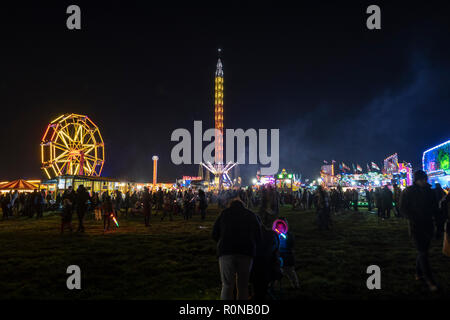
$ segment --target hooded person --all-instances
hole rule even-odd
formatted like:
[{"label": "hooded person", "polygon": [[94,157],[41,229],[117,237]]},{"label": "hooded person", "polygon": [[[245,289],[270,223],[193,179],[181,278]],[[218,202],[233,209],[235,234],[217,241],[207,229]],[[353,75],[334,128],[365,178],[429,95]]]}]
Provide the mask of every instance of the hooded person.
[{"label": "hooded person", "polygon": [[414,173],[414,183],[402,192],[400,202],[400,213],[409,220],[410,232],[417,251],[416,266],[416,280],[424,280],[432,292],[438,289],[432,273],[429,261],[429,250],[434,231],[434,223],[438,214],[438,203],[434,192],[428,182],[428,176],[424,171],[419,170]]},{"label": "hooded person", "polygon": [[222,283],[221,300],[229,300],[233,299],[233,292],[237,282],[237,300],[248,300],[248,285],[253,262],[256,255],[257,244],[260,243],[262,236],[260,223],[256,215],[251,211],[246,208],[240,199],[235,199],[230,202],[229,207],[223,210],[216,220],[213,227],[212,237],[217,243],[217,255],[219,258],[219,265]]},{"label": "hooded person", "polygon": [[283,275],[286,275],[290,282],[293,288],[298,289],[299,287],[299,282],[297,274],[295,270],[295,257],[294,252],[295,242],[295,238],[293,233],[289,231],[288,222],[286,218],[281,218],[274,222],[274,230],[278,231],[280,244],[279,246],[280,256],[283,262],[282,265],[282,269]]}]

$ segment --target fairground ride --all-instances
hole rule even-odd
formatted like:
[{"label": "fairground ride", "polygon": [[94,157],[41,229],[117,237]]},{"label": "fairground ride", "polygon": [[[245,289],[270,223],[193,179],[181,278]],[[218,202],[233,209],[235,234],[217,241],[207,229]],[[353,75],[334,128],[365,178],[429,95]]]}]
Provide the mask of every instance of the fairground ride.
[{"label": "fairground ride", "polygon": [[104,143],[99,129],[91,119],[85,115],[71,114],[64,114],[49,123],[41,140],[41,160],[42,168],[46,175],[50,179],[58,176],[65,175],[100,176],[104,165],[105,157]]}]

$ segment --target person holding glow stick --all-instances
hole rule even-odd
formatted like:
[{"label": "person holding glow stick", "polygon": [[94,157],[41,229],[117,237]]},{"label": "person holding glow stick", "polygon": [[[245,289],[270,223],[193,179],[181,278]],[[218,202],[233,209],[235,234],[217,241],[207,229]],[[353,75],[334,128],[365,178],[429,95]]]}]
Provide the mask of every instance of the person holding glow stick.
[{"label": "person holding glow stick", "polygon": [[103,207],[103,222],[104,232],[109,231],[110,225],[111,215],[113,215],[113,205],[111,197],[109,194],[106,194],[105,198],[104,196]]},{"label": "person holding glow stick", "polygon": [[283,262],[282,267],[282,273],[287,276],[293,288],[298,289],[299,287],[299,282],[298,277],[295,270],[295,258],[294,253],[295,239],[294,235],[288,229],[288,223],[286,218],[280,218],[274,222],[273,226],[273,230],[279,235],[280,244],[279,246],[280,256]]}]

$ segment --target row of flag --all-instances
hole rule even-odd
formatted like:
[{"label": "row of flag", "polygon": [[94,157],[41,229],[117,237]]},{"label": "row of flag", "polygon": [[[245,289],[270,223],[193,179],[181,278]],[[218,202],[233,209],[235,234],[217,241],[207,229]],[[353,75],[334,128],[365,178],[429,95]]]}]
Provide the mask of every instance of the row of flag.
[{"label": "row of flag", "polygon": [[[378,165],[374,162],[371,162],[369,166],[369,164],[366,164],[368,172],[369,171],[375,170],[379,171],[381,170]],[[351,171],[351,167],[347,166],[343,161],[339,166],[340,171],[346,172],[347,171]],[[361,172],[363,171],[362,167],[358,164],[356,164],[356,167],[352,162],[352,167],[354,172]],[[328,161],[324,160],[324,163],[328,165]],[[336,163],[336,161],[334,160],[332,160],[332,164]]]}]

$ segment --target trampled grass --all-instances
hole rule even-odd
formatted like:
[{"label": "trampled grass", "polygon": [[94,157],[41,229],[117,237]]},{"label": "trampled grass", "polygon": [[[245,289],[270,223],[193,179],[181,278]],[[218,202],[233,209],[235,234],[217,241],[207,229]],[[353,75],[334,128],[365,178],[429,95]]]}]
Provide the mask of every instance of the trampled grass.
[{"label": "trampled grass", "polygon": [[[210,236],[212,225],[218,213],[217,207],[208,209],[208,217],[203,223],[197,214],[187,223],[178,216],[172,221],[160,221],[160,216],[152,217],[151,228],[145,228],[141,217],[127,218],[119,217],[120,228],[106,234],[102,233],[102,223],[88,218],[85,222],[86,230],[84,234],[59,234],[60,216],[48,215],[41,220],[18,218],[0,222],[0,299],[15,299],[218,299],[220,290],[220,280],[214,242]],[[289,290],[288,279],[282,281],[283,290],[276,295],[283,299],[426,299],[449,298],[450,274],[450,258],[441,255],[442,241],[434,241],[430,259],[437,278],[443,290],[436,294],[429,293],[423,284],[414,280],[415,251],[408,236],[407,222],[402,219],[379,221],[375,215],[366,211],[342,213],[333,217],[334,224],[331,231],[321,232],[316,229],[314,212],[293,211],[287,206],[282,209],[282,215],[288,216],[290,228],[296,235],[296,267],[301,285],[301,290]],[[69,265],[80,265],[82,276],[82,290],[67,290],[66,285],[66,270]],[[366,286],[366,267],[373,264],[381,266],[381,290],[368,290]]]}]

